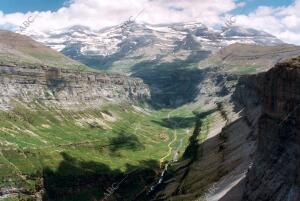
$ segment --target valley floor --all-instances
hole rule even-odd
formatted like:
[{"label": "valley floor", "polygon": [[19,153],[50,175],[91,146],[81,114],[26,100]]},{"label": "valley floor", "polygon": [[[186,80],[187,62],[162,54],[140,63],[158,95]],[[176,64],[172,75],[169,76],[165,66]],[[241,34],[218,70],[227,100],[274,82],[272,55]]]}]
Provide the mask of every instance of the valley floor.
[{"label": "valley floor", "polygon": [[[187,105],[176,109],[166,109],[157,111],[127,104],[109,104],[101,108],[92,108],[81,111],[62,110],[54,107],[51,108],[41,104],[35,104],[33,108],[17,103],[14,110],[0,113],[0,165],[1,169],[0,176],[0,200],[26,200],[37,199],[43,194],[49,200],[97,200],[101,198],[109,186],[120,179],[121,175],[133,171],[146,177],[138,184],[151,185],[163,166],[168,161],[177,161],[184,152],[194,128],[197,116],[193,115],[201,111],[199,107],[191,109]],[[149,186],[141,186],[135,190],[140,191]],[[122,191],[115,194],[122,194]]]}]

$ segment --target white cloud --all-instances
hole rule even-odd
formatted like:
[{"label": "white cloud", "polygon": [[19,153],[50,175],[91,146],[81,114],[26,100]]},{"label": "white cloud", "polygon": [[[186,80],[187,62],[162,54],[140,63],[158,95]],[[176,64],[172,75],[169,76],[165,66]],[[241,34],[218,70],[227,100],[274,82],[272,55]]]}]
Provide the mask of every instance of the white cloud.
[{"label": "white cloud", "polygon": [[300,45],[300,0],[296,0],[292,5],[284,7],[280,7],[276,8],[268,7],[263,6],[258,8],[258,9],[248,15],[242,15],[236,16],[238,26],[239,25],[246,25],[249,27],[265,31],[276,36],[280,39],[288,43],[296,44]]},{"label": "white cloud", "polygon": [[[119,24],[129,19],[130,16],[134,16],[144,9],[137,21],[156,24],[161,23],[166,23],[190,21],[198,21],[210,26],[220,24],[224,24],[224,16],[228,16],[230,12],[239,7],[246,6],[245,2],[238,2],[235,0],[69,0],[64,7],[55,12],[39,12],[38,18],[31,24],[27,31],[46,31],[68,27],[74,25],[83,25],[95,29],[103,28],[104,27]],[[300,44],[300,0],[295,0],[295,3],[289,6],[276,8],[263,6],[248,15],[239,15],[235,17],[237,25],[245,26],[266,31],[289,43]],[[37,12],[5,14],[0,11],[0,27],[12,27],[12,25],[20,25],[30,17],[37,14]]]},{"label": "white cloud", "polygon": [[[55,12],[40,12],[37,20],[29,27],[42,31],[47,31],[51,29],[57,29],[78,24],[88,26],[92,28],[101,28],[107,26],[119,24],[133,16],[137,15],[142,9],[144,9],[143,13],[138,17],[137,21],[141,21],[155,24],[160,23],[167,23],[187,21],[200,21],[209,25],[219,23],[223,14],[231,11],[241,5],[234,2],[236,0],[222,0],[222,4],[219,0],[136,0],[71,0],[66,6]],[[0,24],[10,24],[21,25],[32,13],[21,14],[23,13],[6,14],[0,13]]]}]

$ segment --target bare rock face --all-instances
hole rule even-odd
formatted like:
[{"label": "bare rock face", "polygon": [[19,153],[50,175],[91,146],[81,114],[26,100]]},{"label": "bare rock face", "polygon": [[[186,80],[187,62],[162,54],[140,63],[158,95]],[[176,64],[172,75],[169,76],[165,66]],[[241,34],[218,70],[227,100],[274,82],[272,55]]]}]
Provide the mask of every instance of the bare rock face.
[{"label": "bare rock face", "polygon": [[[286,61],[278,64],[268,72],[257,75],[240,77],[233,94],[231,99],[234,110],[230,110],[230,103],[223,103],[223,111],[219,111],[223,119],[227,114],[227,123],[218,131],[212,127],[216,135],[212,137],[208,133],[208,138],[201,145],[201,154],[190,165],[182,164],[173,177],[166,182],[166,186],[162,191],[158,192],[153,200],[191,200],[220,201],[300,201],[300,58]],[[230,114],[235,114],[239,112],[236,118],[230,118]],[[218,126],[223,125],[220,117],[217,122]]]},{"label": "bare rock face", "polygon": [[150,92],[148,86],[144,84],[141,79],[127,77],[122,75],[91,72],[84,72],[73,70],[46,67],[36,68],[0,66],[0,109],[9,109],[12,105],[12,100],[22,100],[22,103],[31,103],[35,102],[45,104],[53,104],[58,106],[75,108],[76,105],[96,107],[106,102],[113,102],[130,101],[134,102],[143,101],[147,101],[150,97]]},{"label": "bare rock face", "polygon": [[268,72],[259,76],[258,80],[260,88],[260,92],[263,99],[263,113],[259,120],[258,147],[253,166],[249,172],[246,179],[246,189],[244,193],[243,200],[248,201],[300,201],[300,58],[280,63]]}]

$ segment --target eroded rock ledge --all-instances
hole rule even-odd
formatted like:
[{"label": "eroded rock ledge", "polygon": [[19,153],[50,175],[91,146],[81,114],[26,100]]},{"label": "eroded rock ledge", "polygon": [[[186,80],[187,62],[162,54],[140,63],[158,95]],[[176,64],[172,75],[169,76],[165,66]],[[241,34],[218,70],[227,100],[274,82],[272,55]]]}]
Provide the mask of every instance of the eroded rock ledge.
[{"label": "eroded rock ledge", "polygon": [[50,103],[65,107],[74,107],[77,105],[98,106],[107,101],[111,102],[130,101],[136,102],[139,101],[147,101],[150,97],[150,92],[148,87],[141,79],[128,77],[123,75],[92,72],[83,72],[79,71],[45,67],[37,68],[20,67],[0,66],[0,109],[10,109],[13,100],[22,100],[23,103],[40,102],[46,104]]}]

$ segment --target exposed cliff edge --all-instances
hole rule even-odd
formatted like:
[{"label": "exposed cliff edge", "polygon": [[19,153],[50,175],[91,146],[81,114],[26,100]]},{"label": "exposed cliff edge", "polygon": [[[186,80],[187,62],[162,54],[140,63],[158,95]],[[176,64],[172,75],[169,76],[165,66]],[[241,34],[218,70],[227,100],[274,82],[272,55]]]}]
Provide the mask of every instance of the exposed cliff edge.
[{"label": "exposed cliff edge", "polygon": [[259,120],[258,147],[252,169],[249,172],[246,179],[246,190],[243,197],[244,201],[298,201],[300,198],[300,179],[299,175],[300,171],[299,167],[300,163],[300,123],[299,119],[300,113],[300,58],[290,60],[280,63],[268,72],[259,76],[260,93],[263,98],[263,113]]},{"label": "exposed cliff edge", "polygon": [[145,85],[141,79],[128,77],[123,75],[101,73],[67,57],[60,53],[42,44],[37,42],[26,36],[8,31],[0,30],[0,109],[7,109],[11,107],[12,100],[18,100],[22,103],[38,102],[48,105],[50,103],[64,107],[73,107],[79,104],[81,106],[98,106],[106,101],[113,102],[127,101],[127,100],[136,102],[140,101],[144,101],[150,98],[150,93],[147,85]]},{"label": "exposed cliff edge", "polygon": [[7,109],[11,107],[12,100],[22,100],[22,103],[28,103],[35,102],[42,103],[47,105],[52,104],[66,108],[71,107],[75,108],[76,105],[96,107],[106,102],[133,101],[131,102],[146,101],[150,98],[150,93],[147,85],[145,85],[141,79],[135,78],[131,78],[126,76],[115,74],[108,74],[84,71],[84,72],[76,70],[45,67],[34,68],[30,67],[18,67],[0,66],[0,109]]},{"label": "exposed cliff edge", "polygon": [[299,125],[300,105],[300,57],[279,63],[267,72],[256,75],[240,77],[233,94],[230,98],[232,105],[224,99],[223,105],[218,108],[219,112],[214,115],[218,122],[211,124],[207,139],[198,145],[197,157],[191,164],[184,160],[175,165],[174,171],[164,185],[163,189],[156,194],[152,200],[186,200],[211,201],[298,201],[300,197],[300,179],[299,175],[300,155]]}]

